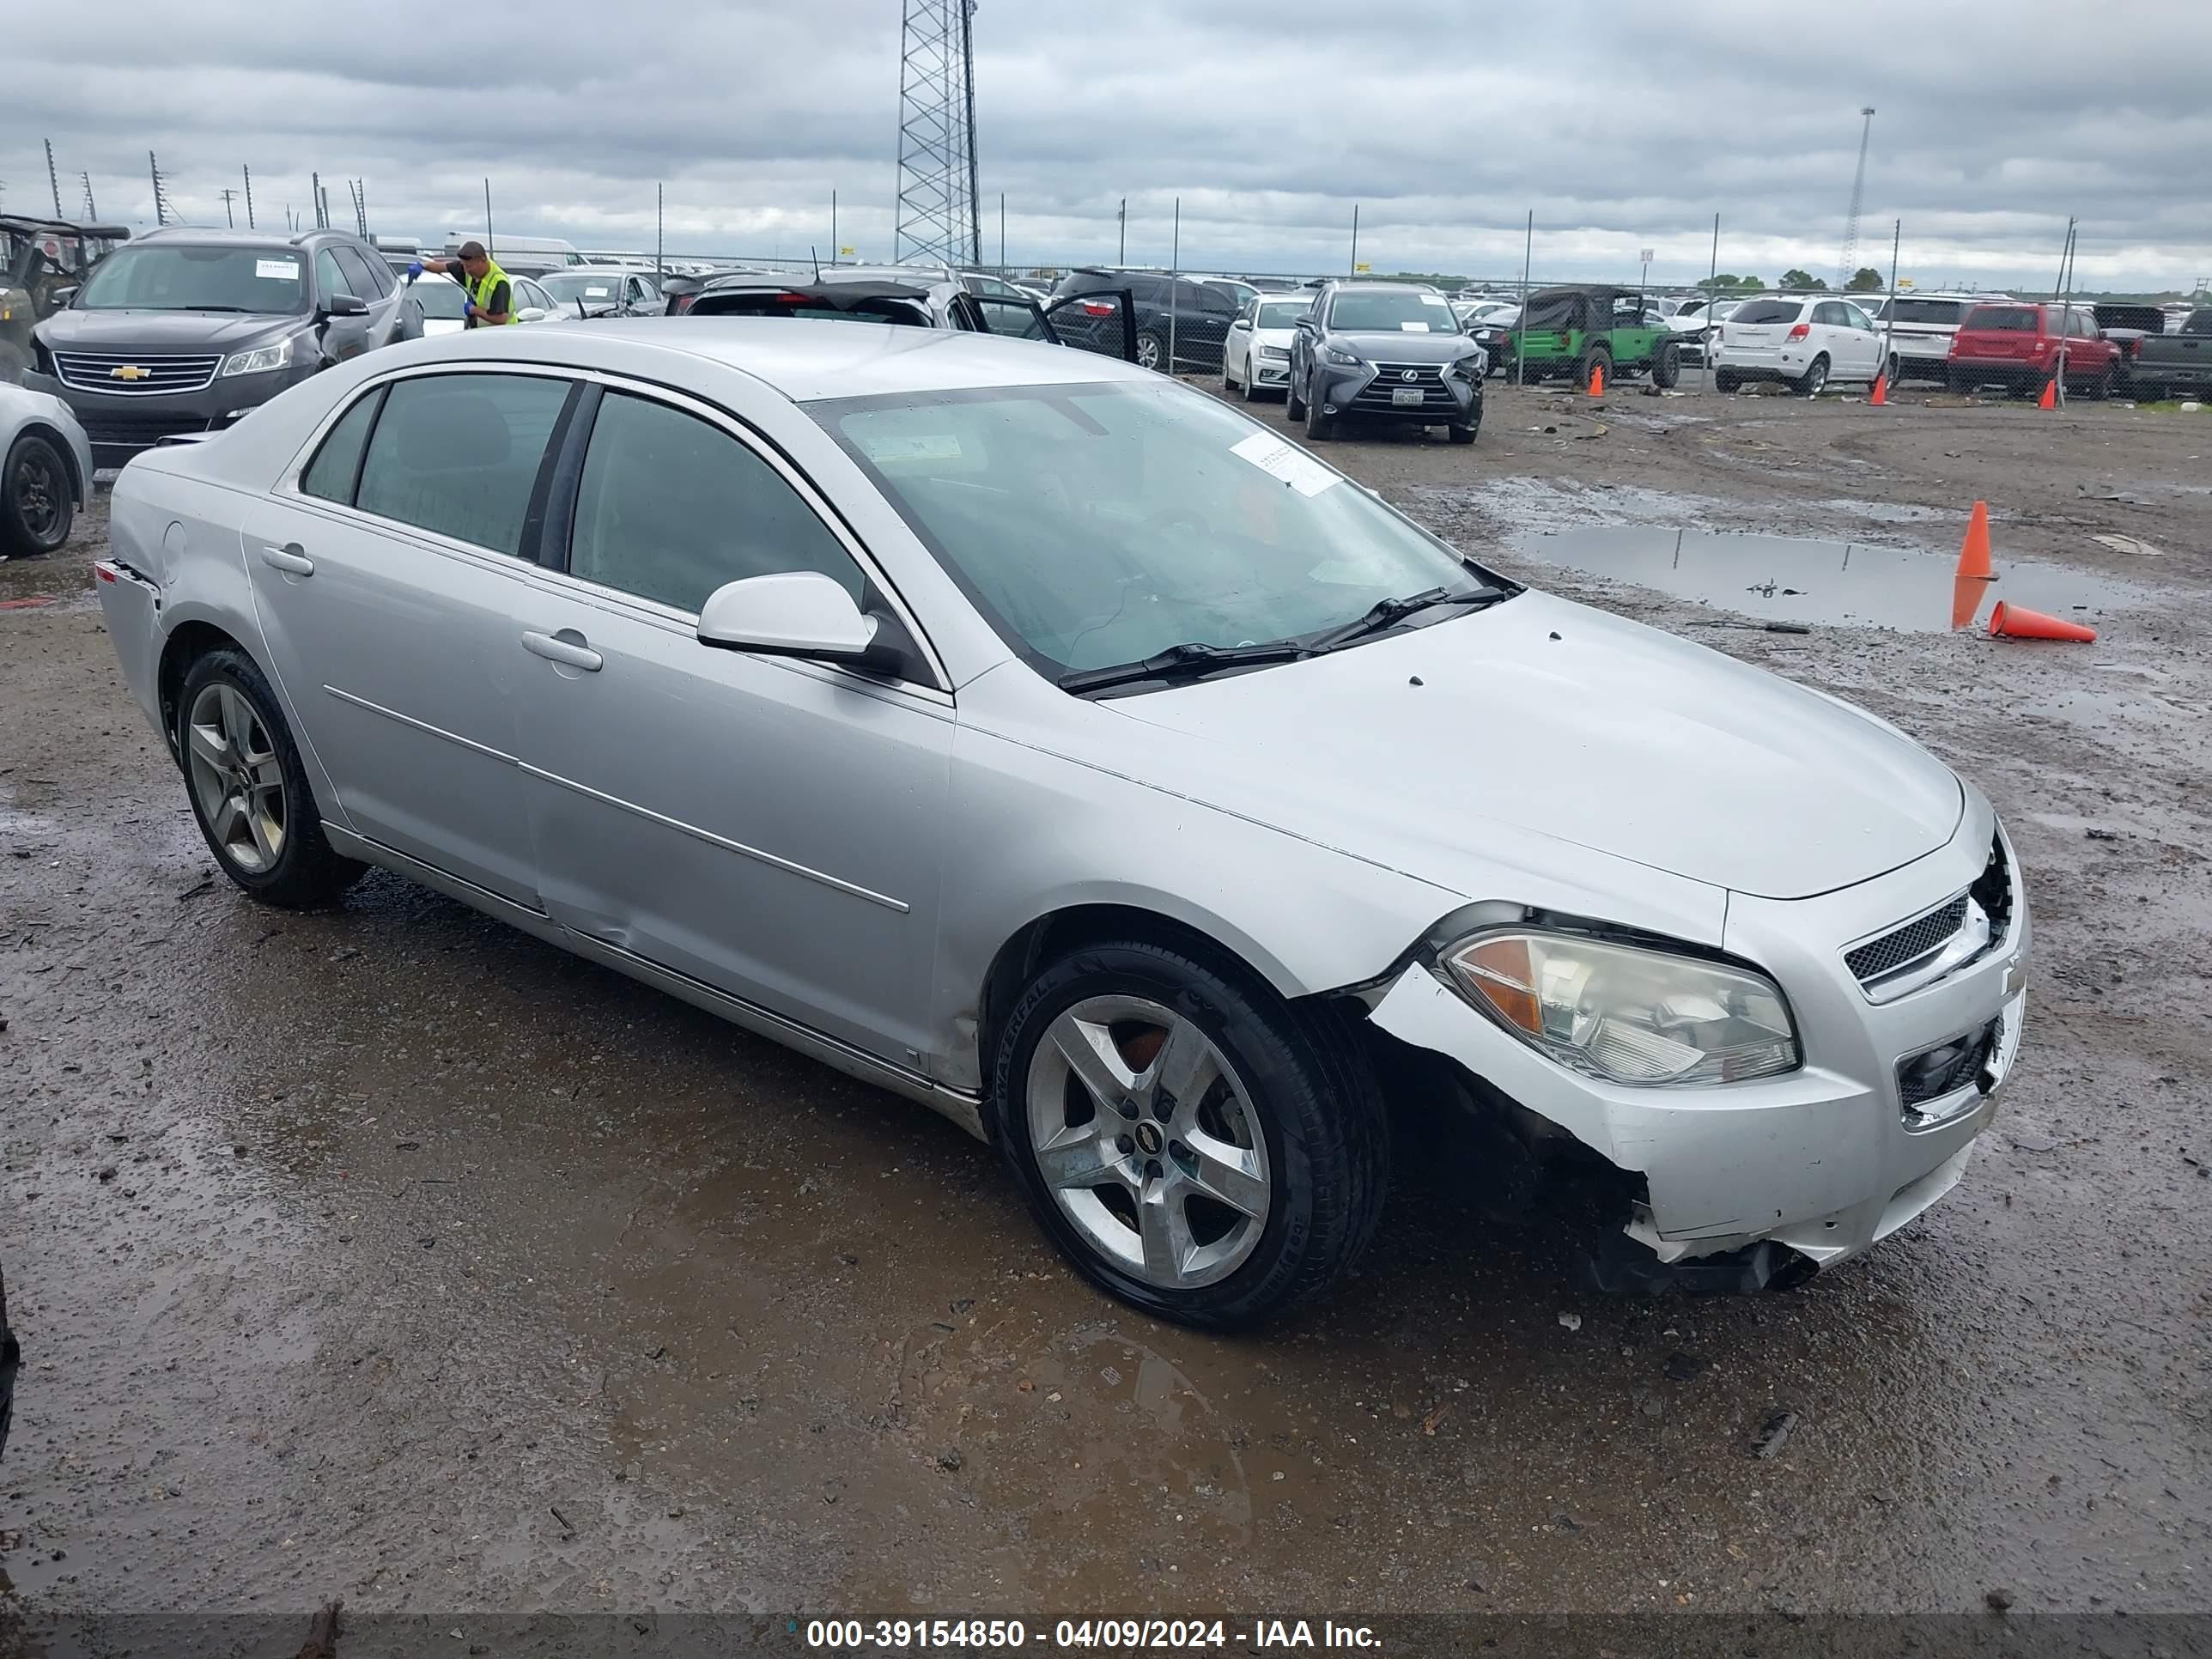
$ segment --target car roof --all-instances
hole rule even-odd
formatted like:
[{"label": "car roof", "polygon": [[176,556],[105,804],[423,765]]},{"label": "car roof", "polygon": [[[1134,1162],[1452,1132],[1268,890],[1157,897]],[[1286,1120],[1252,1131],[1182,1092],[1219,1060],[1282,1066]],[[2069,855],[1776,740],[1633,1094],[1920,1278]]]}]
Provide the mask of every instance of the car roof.
[{"label": "car roof", "polygon": [[240,230],[234,228],[169,225],[133,238],[135,245],[164,245],[265,246],[278,246],[298,247],[317,241],[333,240],[358,246],[372,252],[380,252],[351,233],[331,228],[313,228],[295,233]]},{"label": "car roof", "polygon": [[562,328],[481,330],[376,353],[379,359],[417,362],[465,362],[479,355],[638,374],[681,383],[669,359],[686,357],[729,368],[758,380],[795,403],[876,395],[927,394],[996,387],[1116,382],[1157,385],[1158,376],[1129,363],[1078,349],[955,330],[840,325],[816,319],[686,316],[576,322]]}]

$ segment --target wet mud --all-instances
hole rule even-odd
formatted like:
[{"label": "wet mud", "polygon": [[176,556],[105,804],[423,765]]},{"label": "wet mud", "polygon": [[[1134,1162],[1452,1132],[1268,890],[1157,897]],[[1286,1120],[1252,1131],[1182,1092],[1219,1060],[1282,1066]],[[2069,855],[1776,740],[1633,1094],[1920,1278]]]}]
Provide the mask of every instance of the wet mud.
[{"label": "wet mud", "polygon": [[[1291,1325],[1231,1340],[1158,1326],[1088,1291],[1044,1246],[993,1155],[928,1115],[384,874],[327,915],[264,911],[213,876],[176,773],[123,688],[87,584],[101,522],[57,558],[0,566],[0,599],[52,593],[58,604],[0,615],[0,1247],[26,1363],[0,1485],[0,1572],[31,1620],[95,1609],[312,1609],[337,1595],[355,1612],[638,1608],[906,1613],[1321,1610],[1971,1609],[1997,1588],[2023,1610],[2203,1610],[2212,1553],[2212,1067],[2208,1063],[2210,504],[2198,493],[2212,422],[2147,414],[1629,397],[1624,420],[1558,393],[1500,390],[1477,447],[1355,433],[1328,457],[1486,560],[1869,705],[1979,781],[2008,819],[2029,875],[2039,933],[2028,1032],[2010,1097],[1955,1194],[1866,1257],[1795,1292],[1750,1298],[1608,1298],[1578,1290],[1571,1240],[1486,1219],[1450,1146],[1405,1158],[1380,1240],[1355,1282]],[[1584,551],[1607,527],[1833,541],[1899,594],[1943,560],[1977,495],[1990,500],[2006,580],[2032,566],[2097,608],[2096,646],[2027,646],[1892,620],[1773,568],[1731,568],[1687,589]],[[1807,588],[1806,635],[1711,626],[1773,615],[1742,578]],[[2129,558],[2089,539],[2109,531],[2170,550]]]}]

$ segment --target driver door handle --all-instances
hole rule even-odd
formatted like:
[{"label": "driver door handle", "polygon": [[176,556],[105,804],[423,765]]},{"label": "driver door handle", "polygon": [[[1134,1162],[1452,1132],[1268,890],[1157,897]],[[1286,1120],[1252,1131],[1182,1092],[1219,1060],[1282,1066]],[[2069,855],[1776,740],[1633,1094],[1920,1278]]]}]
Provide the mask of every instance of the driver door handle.
[{"label": "driver door handle", "polygon": [[260,557],[264,563],[281,572],[301,577],[312,576],[315,568],[312,560],[307,556],[299,544],[292,543],[280,549],[264,546],[260,550]]},{"label": "driver door handle", "polygon": [[582,635],[577,635],[574,641],[533,630],[524,632],[520,638],[526,649],[549,660],[586,672],[595,672],[602,669],[603,655],[582,643]]}]

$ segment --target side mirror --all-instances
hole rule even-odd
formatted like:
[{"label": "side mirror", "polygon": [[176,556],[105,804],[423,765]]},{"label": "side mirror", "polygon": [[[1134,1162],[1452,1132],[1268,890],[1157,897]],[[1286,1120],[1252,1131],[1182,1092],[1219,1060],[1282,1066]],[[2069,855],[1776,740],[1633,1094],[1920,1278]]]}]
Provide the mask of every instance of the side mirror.
[{"label": "side mirror", "polygon": [[700,615],[696,635],[702,644],[735,650],[831,661],[863,668],[884,668],[887,653],[878,650],[878,621],[863,614],[848,591],[829,576],[815,572],[784,572],[744,579],[725,584],[710,594]]},{"label": "side mirror", "polygon": [[1230,325],[1232,330],[1238,329],[1249,330],[1253,325],[1249,319],[1239,316],[1231,322]]},{"label": "side mirror", "polygon": [[358,296],[349,294],[340,294],[329,296],[324,307],[324,315],[329,319],[368,316],[370,308],[367,302]]},{"label": "side mirror", "polygon": [[524,324],[536,323],[544,319],[546,313],[543,309],[536,307],[525,307],[516,313],[518,322]]},{"label": "side mirror", "polygon": [[76,284],[55,289],[50,291],[50,303],[57,311],[70,306],[79,289]]},{"label": "side mirror", "polygon": [[1310,314],[1301,314],[1295,321],[1295,326],[1297,331],[1308,333],[1317,333],[1317,323]]}]

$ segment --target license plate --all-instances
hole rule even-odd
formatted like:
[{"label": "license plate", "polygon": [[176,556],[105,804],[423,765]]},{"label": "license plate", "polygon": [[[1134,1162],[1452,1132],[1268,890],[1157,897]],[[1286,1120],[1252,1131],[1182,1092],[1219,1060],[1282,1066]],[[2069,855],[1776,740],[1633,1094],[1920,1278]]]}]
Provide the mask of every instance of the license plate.
[{"label": "license plate", "polygon": [[1422,405],[1425,400],[1424,389],[1419,386],[1396,388],[1393,390],[1392,398],[1394,405],[1416,407]]}]

